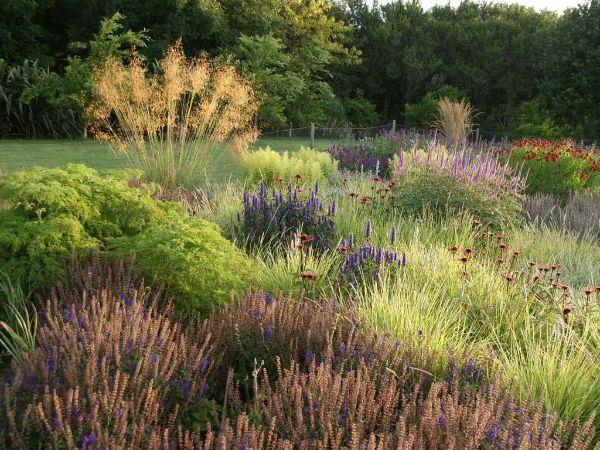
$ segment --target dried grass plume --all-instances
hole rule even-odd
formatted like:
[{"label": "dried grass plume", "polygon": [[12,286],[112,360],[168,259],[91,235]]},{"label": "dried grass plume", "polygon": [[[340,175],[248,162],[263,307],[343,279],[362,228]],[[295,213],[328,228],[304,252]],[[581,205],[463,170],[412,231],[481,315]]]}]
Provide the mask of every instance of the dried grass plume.
[{"label": "dried grass plume", "polygon": [[159,62],[155,73],[149,70],[139,58],[134,58],[126,65],[117,59],[109,59],[94,75],[93,79],[97,92],[98,101],[94,106],[95,115],[94,130],[98,137],[108,139],[115,151],[125,154],[131,165],[144,171],[146,178],[168,188],[180,185],[188,186],[198,184],[198,180],[203,176],[212,157],[231,148],[239,151],[244,149],[258,136],[254,127],[254,118],[258,109],[258,104],[251,85],[229,65],[217,65],[205,56],[186,60],[180,43],[175,43]]},{"label": "dried grass plume", "polygon": [[439,116],[435,124],[452,143],[457,143],[467,138],[472,129],[473,123],[472,121],[474,109],[467,100],[461,99],[460,101],[454,102],[447,98],[443,98],[438,101]]}]

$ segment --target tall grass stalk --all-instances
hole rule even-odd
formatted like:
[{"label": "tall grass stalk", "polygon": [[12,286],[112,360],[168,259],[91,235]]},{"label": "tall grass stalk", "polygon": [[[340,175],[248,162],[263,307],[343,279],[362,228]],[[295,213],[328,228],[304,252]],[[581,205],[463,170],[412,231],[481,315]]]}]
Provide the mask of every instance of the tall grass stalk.
[{"label": "tall grass stalk", "polygon": [[160,183],[165,188],[180,186],[195,186],[202,182],[209,164],[214,156],[231,149],[244,150],[256,137],[253,120],[258,107],[253,90],[248,82],[238,74],[233,66],[217,66],[205,57],[186,59],[179,42],[169,49],[158,65],[158,72],[151,74],[139,59],[133,59],[126,67],[117,59],[109,59],[102,68],[95,73],[94,80],[99,100],[95,106],[96,123],[95,132],[101,137],[108,138],[115,152],[124,153],[132,167],[143,169],[147,179]]},{"label": "tall grass stalk", "polygon": [[[429,246],[417,238],[405,248],[408,262],[399,278],[383,280],[357,293],[361,315],[379,330],[389,332],[401,339],[418,340],[441,356],[438,371],[450,362],[453,354],[472,357],[485,364],[492,373],[500,374],[507,385],[511,384],[523,398],[528,397],[548,408],[557,410],[562,417],[573,420],[591,417],[600,401],[600,369],[598,325],[600,321],[600,311],[594,309],[580,315],[576,326],[566,325],[559,310],[551,305],[542,303],[523,286],[518,283],[508,287],[492,262],[471,263],[465,276],[455,257],[447,249],[437,245]],[[600,422],[596,417],[596,426],[600,427]]]},{"label": "tall grass stalk", "polygon": [[456,144],[466,139],[472,128],[473,124],[473,108],[468,101],[462,100],[454,102],[447,98],[443,98],[438,101],[439,116],[434,125],[441,130],[447,139]]},{"label": "tall grass stalk", "polygon": [[37,316],[34,308],[32,314],[28,307],[28,297],[19,284],[14,284],[6,274],[0,272],[0,344],[9,355],[20,364],[22,362],[24,354],[31,351],[35,348],[35,343],[37,328]]}]

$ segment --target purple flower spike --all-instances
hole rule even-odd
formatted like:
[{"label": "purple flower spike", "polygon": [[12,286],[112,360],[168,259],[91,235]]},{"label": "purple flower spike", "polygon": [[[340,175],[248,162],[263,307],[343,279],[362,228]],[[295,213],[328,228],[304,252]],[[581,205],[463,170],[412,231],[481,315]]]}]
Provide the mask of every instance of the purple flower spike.
[{"label": "purple flower spike", "polygon": [[397,237],[397,231],[395,226],[393,226],[391,232],[391,240],[390,238],[391,245],[394,245],[396,241]]},{"label": "purple flower spike", "polygon": [[370,238],[372,234],[372,225],[371,220],[368,220],[365,229],[365,234],[366,238]]},{"label": "purple flower spike", "polygon": [[208,360],[206,359],[202,359],[199,364],[199,371],[202,373],[204,373],[208,365]]}]

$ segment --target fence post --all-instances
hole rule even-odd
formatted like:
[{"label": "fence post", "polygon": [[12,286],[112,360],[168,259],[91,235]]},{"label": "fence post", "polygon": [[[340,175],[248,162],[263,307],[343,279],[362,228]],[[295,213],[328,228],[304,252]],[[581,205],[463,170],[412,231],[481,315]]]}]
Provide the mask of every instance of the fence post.
[{"label": "fence post", "polygon": [[392,124],[392,132],[395,132],[396,130],[396,121],[397,120],[393,119]]},{"label": "fence post", "polygon": [[315,146],[315,124],[313,123],[311,123],[310,135],[311,143],[311,148],[314,148]]},{"label": "fence post", "polygon": [[479,128],[476,128],[475,135],[475,142],[478,146],[480,139],[480,132]]},{"label": "fence post", "polygon": [[289,138],[292,138],[292,123],[290,123],[289,134]]}]

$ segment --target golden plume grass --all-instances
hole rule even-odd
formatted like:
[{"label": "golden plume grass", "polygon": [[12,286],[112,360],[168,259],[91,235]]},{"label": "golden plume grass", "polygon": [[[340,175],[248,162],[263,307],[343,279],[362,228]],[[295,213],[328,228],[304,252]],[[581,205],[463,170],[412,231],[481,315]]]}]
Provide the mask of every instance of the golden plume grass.
[{"label": "golden plume grass", "polygon": [[438,101],[439,116],[435,124],[443,133],[452,143],[457,143],[465,139],[471,131],[473,124],[472,120],[474,111],[469,102],[463,99],[455,102],[447,98],[443,98]]},{"label": "golden plume grass", "polygon": [[94,75],[93,79],[97,94],[97,101],[94,105],[94,131],[98,137],[108,139],[114,152],[124,154],[133,168],[143,169],[146,179],[159,183],[165,188],[197,185],[206,173],[206,169],[216,156],[225,151],[242,151],[258,136],[254,127],[254,119],[258,106],[253,90],[249,83],[237,73],[233,66],[217,65],[205,56],[186,60],[180,43],[175,43],[158,63],[157,70],[152,73],[139,58],[134,58],[126,65],[117,59],[109,59]]}]

